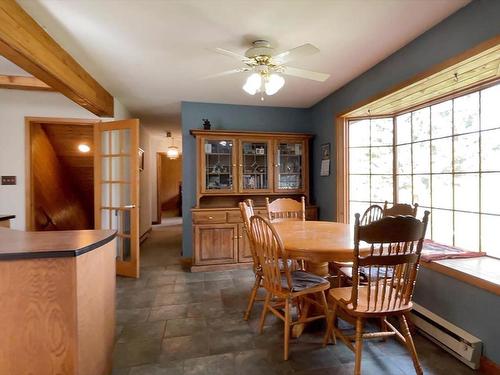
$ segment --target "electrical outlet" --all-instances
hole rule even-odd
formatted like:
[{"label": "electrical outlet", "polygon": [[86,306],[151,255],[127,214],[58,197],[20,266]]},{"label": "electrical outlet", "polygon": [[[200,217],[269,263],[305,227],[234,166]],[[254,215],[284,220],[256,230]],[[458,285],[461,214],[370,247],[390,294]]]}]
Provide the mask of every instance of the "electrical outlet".
[{"label": "electrical outlet", "polygon": [[16,185],[16,176],[1,176],[1,184],[4,185]]}]

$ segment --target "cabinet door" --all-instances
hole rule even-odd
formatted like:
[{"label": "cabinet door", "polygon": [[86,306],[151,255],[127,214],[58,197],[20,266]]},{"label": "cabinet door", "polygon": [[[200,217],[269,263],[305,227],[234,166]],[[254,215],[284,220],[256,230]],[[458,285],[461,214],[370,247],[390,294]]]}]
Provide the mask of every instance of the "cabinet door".
[{"label": "cabinet door", "polygon": [[239,232],[238,247],[238,262],[252,262],[253,260],[251,252],[250,243],[245,227],[243,224],[239,224],[238,228]]},{"label": "cabinet door", "polygon": [[238,224],[221,224],[217,225],[195,225],[195,264],[200,265],[217,264],[236,263],[237,259]]},{"label": "cabinet door", "polygon": [[275,158],[276,162],[275,167],[275,191],[280,192],[305,192],[307,160],[306,142],[302,140],[290,140],[282,139],[275,142]]},{"label": "cabinet door", "polygon": [[236,192],[236,177],[235,179],[236,166],[235,139],[227,138],[201,137],[199,145],[201,158],[200,163],[201,193],[232,193]]},{"label": "cabinet door", "polygon": [[271,141],[254,139],[241,139],[239,142],[239,192],[271,192],[273,188],[272,183],[272,145]]}]

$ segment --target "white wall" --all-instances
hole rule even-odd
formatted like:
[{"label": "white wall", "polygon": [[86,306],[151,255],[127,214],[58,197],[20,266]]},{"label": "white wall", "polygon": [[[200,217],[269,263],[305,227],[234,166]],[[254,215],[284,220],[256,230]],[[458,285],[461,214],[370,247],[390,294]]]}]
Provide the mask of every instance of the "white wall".
[{"label": "white wall", "polygon": [[97,117],[59,93],[14,90],[0,89],[0,175],[13,175],[17,177],[17,184],[12,186],[0,185],[0,214],[15,214],[16,218],[12,222],[12,228],[25,230],[25,116],[40,117],[60,117],[90,119],[96,119]]},{"label": "white wall", "polygon": [[[12,222],[12,228],[24,230],[26,226],[25,211],[25,117],[52,117],[94,119],[99,118],[59,93],[14,90],[0,89],[0,175],[13,175],[17,177],[17,184],[12,186],[6,185],[0,185],[0,214],[13,214],[17,216]],[[126,109],[119,101],[115,99],[115,119],[129,118],[131,116]],[[102,119],[105,121],[110,119]]]}]

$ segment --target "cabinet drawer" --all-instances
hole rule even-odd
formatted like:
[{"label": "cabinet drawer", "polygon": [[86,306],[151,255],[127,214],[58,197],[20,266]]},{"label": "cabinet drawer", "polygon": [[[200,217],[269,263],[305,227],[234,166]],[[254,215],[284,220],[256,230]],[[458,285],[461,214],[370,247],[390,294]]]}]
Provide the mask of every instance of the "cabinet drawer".
[{"label": "cabinet drawer", "polygon": [[222,223],[226,223],[226,212],[224,211],[211,211],[207,212],[194,212],[193,215],[193,223],[195,224],[199,224]]},{"label": "cabinet drawer", "polygon": [[242,215],[241,217],[241,213],[238,209],[238,211],[231,211],[227,212],[227,219],[229,223],[239,223],[243,222]]}]

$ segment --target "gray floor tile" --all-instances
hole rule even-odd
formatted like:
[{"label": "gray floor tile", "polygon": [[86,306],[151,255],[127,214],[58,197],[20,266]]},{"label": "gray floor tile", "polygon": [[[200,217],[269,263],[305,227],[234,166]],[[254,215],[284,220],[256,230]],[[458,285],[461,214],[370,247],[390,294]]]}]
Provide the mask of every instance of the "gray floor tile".
[{"label": "gray floor tile", "polygon": [[115,344],[113,359],[113,364],[114,368],[124,368],[157,362],[160,354],[161,346],[161,340],[147,340],[145,341],[135,341],[124,343],[119,343]]},{"label": "gray floor tile", "polygon": [[151,308],[146,308],[116,309],[116,320],[117,324],[122,324],[131,322],[136,323],[145,322],[148,318]]},{"label": "gray floor tile", "polygon": [[208,343],[209,341],[208,336],[201,334],[195,334],[197,335],[165,338],[162,343],[162,349],[160,359],[160,363],[165,366],[174,361],[190,358],[205,356],[209,355],[209,347]]},{"label": "gray floor tile", "polygon": [[205,318],[201,317],[196,318],[188,318],[172,319],[167,321],[165,333],[165,337],[169,337],[184,336],[195,334],[201,331],[206,329],[207,325]]},{"label": "gray floor tile", "polygon": [[237,373],[234,364],[234,356],[230,352],[225,354],[217,355],[210,355],[210,356],[188,359],[184,361],[184,375],[232,375]]},{"label": "gray floor tile", "polygon": [[183,375],[184,371],[183,372],[184,364],[182,360],[180,361],[172,361],[167,366],[163,366],[158,363],[139,366],[131,368],[128,375]]},{"label": "gray floor tile", "polygon": [[126,324],[119,338],[118,342],[122,343],[125,342],[129,342],[139,340],[150,340],[155,339],[160,340],[163,338],[165,331],[166,321],[157,321],[153,322],[149,322],[134,324]]},{"label": "gray floor tile", "polygon": [[166,320],[181,318],[187,318],[188,305],[164,305],[162,306],[152,307],[149,314],[148,321]]}]

